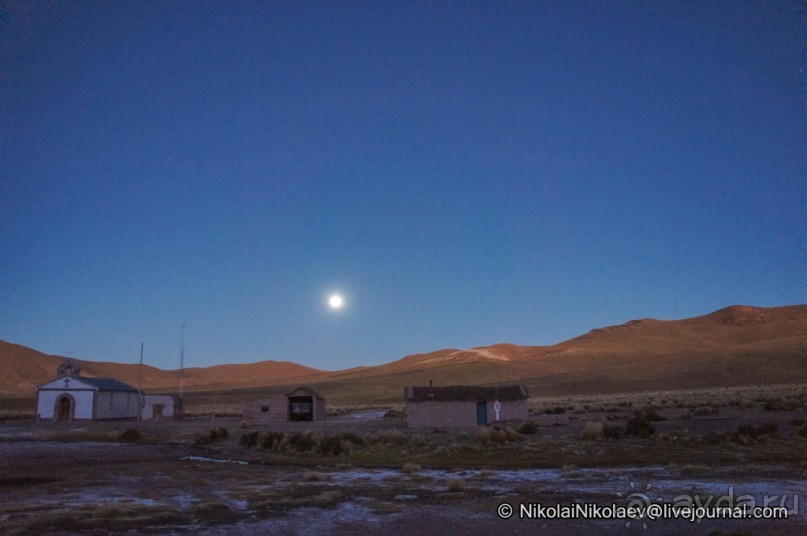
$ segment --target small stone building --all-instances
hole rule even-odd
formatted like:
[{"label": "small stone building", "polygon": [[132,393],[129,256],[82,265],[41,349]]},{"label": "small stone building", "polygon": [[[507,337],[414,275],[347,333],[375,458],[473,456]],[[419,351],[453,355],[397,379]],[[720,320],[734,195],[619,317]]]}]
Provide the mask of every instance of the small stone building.
[{"label": "small stone building", "polygon": [[326,415],[326,399],[314,390],[306,387],[300,387],[290,393],[272,398],[249,400],[245,401],[243,413],[244,421],[248,424],[264,424],[276,422],[295,421],[311,421],[325,419]]},{"label": "small stone building", "polygon": [[41,420],[66,421],[81,420],[137,419],[140,412],[140,397],[137,389],[117,380],[105,378],[86,378],[80,376],[80,368],[70,359],[68,359],[57,368],[57,378],[36,388],[37,396],[37,418]]},{"label": "small stone building", "polygon": [[518,421],[527,419],[529,393],[524,385],[508,385],[495,387],[465,386],[461,385],[436,387],[431,386],[409,386],[405,388],[405,404],[403,420],[405,426],[414,427],[469,427],[507,421]]},{"label": "small stone building", "polygon": [[171,395],[143,395],[142,400],[142,408],[140,414],[141,420],[180,419],[184,416],[182,400],[179,396]]}]

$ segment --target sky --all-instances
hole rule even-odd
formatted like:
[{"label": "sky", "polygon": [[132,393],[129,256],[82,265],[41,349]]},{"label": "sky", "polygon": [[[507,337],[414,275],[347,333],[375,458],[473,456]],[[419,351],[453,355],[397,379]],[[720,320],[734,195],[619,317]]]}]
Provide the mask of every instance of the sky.
[{"label": "sky", "polygon": [[[381,364],[413,353],[496,344],[551,345],[604,326],[641,318],[675,319],[701,315],[734,304],[773,306],[807,303],[806,8],[798,2],[609,1],[455,2],[300,1],[100,2],[8,1],[0,12],[0,339],[54,354],[99,361],[137,362],[142,341],[146,363],[165,369],[178,369],[184,323],[186,367],[283,359],[326,370]],[[344,296],[341,310],[327,307],[332,292]]]}]

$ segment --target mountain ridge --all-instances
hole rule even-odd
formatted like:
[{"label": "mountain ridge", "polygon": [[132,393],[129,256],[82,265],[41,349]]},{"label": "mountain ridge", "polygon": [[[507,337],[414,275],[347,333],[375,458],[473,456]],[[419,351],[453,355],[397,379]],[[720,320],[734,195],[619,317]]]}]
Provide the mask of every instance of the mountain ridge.
[{"label": "mountain ridge", "polygon": [[[639,319],[591,330],[577,337],[549,346],[523,346],[507,342],[465,349],[452,348],[408,355],[385,364],[334,371],[325,371],[287,361],[264,360],[252,363],[218,365],[185,369],[185,387],[192,391],[236,391],[245,393],[300,384],[309,385],[335,393],[336,399],[389,400],[398,395],[405,385],[425,384],[432,380],[442,383],[492,384],[517,381],[527,384],[536,396],[542,393],[612,392],[627,387],[650,390],[655,387],[726,386],[754,383],[782,383],[807,382],[807,305],[764,307],[734,305],[700,316],[676,320]],[[34,386],[50,381],[63,357],[47,355],[21,345],[0,341],[0,397],[34,397]],[[138,365],[74,359],[87,377],[112,377],[136,386],[140,378]],[[144,364],[142,386],[148,391],[172,391],[179,385],[179,370],[162,370]]]}]

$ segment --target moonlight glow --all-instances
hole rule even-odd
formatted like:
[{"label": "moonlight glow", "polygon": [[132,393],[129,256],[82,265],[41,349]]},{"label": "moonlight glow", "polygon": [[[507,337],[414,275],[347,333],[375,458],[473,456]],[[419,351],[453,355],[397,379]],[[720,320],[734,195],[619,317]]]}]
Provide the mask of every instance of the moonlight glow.
[{"label": "moonlight glow", "polygon": [[338,309],[342,307],[343,305],[343,298],[339,295],[331,295],[328,301],[329,306],[333,309]]}]

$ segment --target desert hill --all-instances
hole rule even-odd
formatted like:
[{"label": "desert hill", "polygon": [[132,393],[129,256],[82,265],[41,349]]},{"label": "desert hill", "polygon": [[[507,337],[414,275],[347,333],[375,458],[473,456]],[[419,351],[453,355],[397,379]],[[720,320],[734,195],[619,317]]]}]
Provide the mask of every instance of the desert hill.
[{"label": "desert hill", "polygon": [[[186,368],[184,372],[186,389],[190,391],[227,389],[271,385],[293,382],[299,378],[308,381],[323,372],[316,369],[285,361],[280,362],[268,360],[249,364],[222,365],[200,368]],[[53,379],[57,367],[64,361],[65,357],[47,355],[21,345],[0,341],[0,397],[35,397],[34,387]],[[82,376],[91,377],[114,378],[136,387],[140,380],[140,365],[109,362],[95,362],[72,358],[80,367]],[[164,391],[175,392],[180,382],[180,370],[163,370],[144,364],[142,371],[142,383],[144,390],[157,392]]]},{"label": "desert hill", "polygon": [[[438,384],[492,384],[518,381],[526,384],[533,396],[763,384],[807,382],[807,304],[772,308],[732,306],[702,316],[680,320],[637,319],[619,325],[595,329],[581,336],[550,346],[522,346],[506,343],[469,349],[447,349],[411,355],[384,365],[327,372],[287,362],[264,361],[257,363],[186,369],[186,390],[229,392],[234,397],[251,397],[304,383],[318,389],[331,400],[343,402],[399,401],[405,385],[426,384],[431,380]],[[62,357],[48,356],[28,348],[0,341],[0,396],[33,396],[33,387],[50,379]],[[136,386],[137,365],[78,361],[85,375],[114,377]],[[165,371],[146,366],[142,383],[147,390],[175,390],[179,379],[178,371]]]}]

